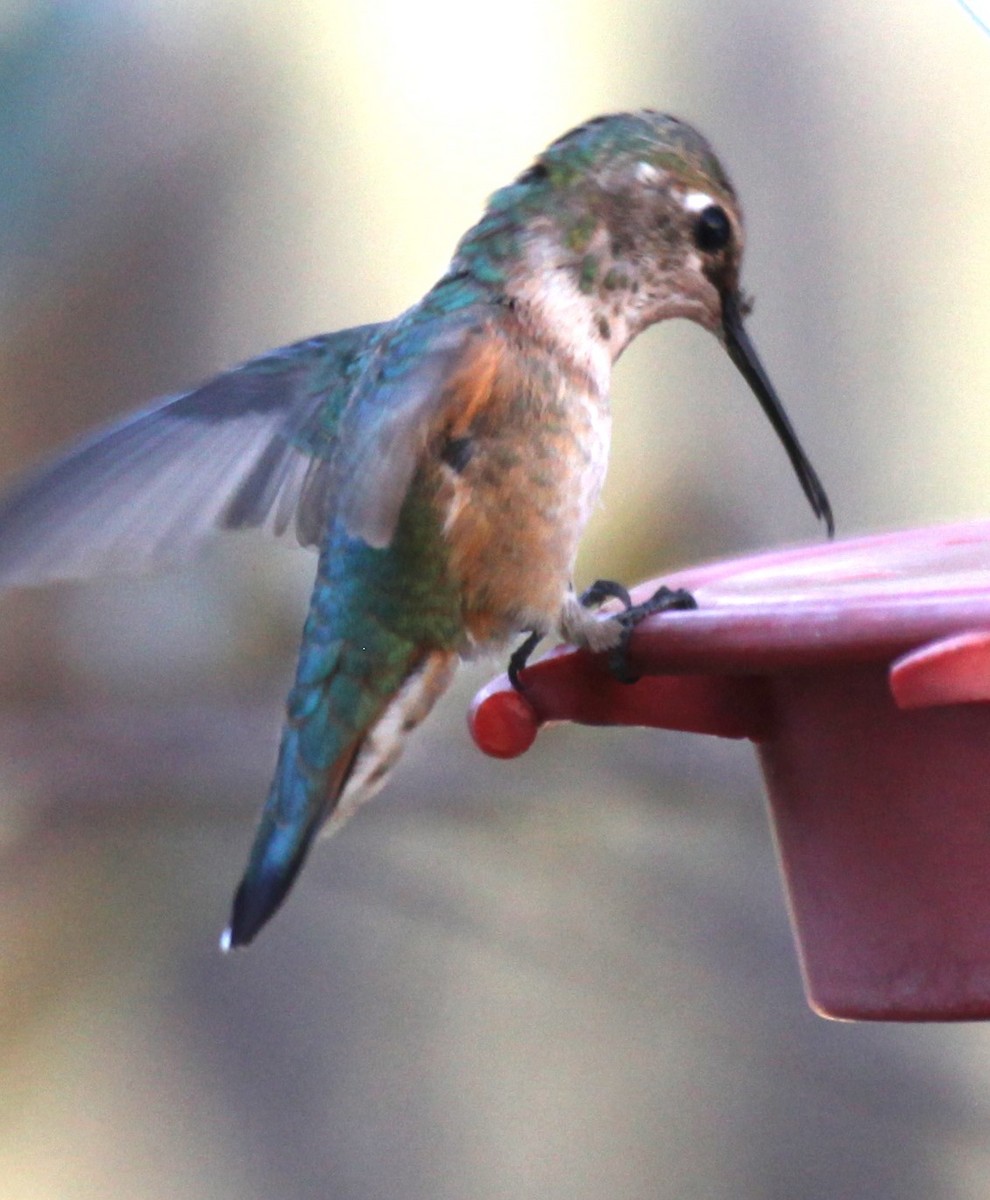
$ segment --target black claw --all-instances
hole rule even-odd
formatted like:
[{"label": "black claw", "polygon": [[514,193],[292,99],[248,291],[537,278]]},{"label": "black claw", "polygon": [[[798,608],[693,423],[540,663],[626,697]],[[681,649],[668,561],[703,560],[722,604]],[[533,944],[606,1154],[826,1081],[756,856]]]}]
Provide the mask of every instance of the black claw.
[{"label": "black claw", "polygon": [[532,631],[510,656],[507,672],[510,683],[515,691],[524,691],[523,686],[518,674],[523,670],[536,647],[542,639],[542,635]]},{"label": "black claw", "polygon": [[629,592],[624,586],[617,582],[605,579],[599,579],[592,584],[580,595],[579,602],[585,608],[596,607],[601,604],[607,599],[618,599],[627,611],[633,607]]},{"label": "black claw", "polygon": [[621,683],[630,684],[635,682],[641,677],[630,671],[628,663],[628,646],[633,631],[638,624],[647,617],[663,611],[694,609],[698,606],[693,596],[685,589],[672,589],[664,585],[659,588],[650,598],[634,606],[627,607],[626,611],[612,618],[622,626],[620,639],[616,646],[609,650],[607,660],[610,673]]}]

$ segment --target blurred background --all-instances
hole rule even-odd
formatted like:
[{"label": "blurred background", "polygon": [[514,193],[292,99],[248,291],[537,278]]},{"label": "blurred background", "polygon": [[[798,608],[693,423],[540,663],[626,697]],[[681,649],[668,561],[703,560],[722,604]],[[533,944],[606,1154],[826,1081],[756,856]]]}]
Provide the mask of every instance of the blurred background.
[{"label": "blurred background", "polygon": [[[175,574],[9,594],[0,601],[0,1193],[10,1200],[216,1198],[704,1197],[985,1197],[990,1189],[990,1037],[983,1027],[850,1026],[824,1023],[804,1007],[751,747],[640,731],[556,729],[516,763],[487,762],[468,743],[464,707],[494,664],[472,667],[414,743],[385,794],[316,853],[286,908],[250,951],[224,959],[215,948],[268,781],[314,559],[242,534]],[[865,5],[848,0],[583,0],[476,5],[450,0],[287,3],[270,0],[0,0],[0,467],[7,476],[92,425],[285,341],[398,313],[431,285],[488,194],[519,172],[548,141],[594,113],[648,106],[685,116],[710,136],[742,195],[749,221],[745,287],[758,297],[749,329],[834,502],[840,535],[988,513],[990,444],[990,39],[950,0]],[[704,332],[676,322],[646,334],[625,356],[614,379],[615,438],[605,502],[585,540],[580,583],[603,574],[634,582],[695,560],[820,536],[779,445],[742,380]]]}]

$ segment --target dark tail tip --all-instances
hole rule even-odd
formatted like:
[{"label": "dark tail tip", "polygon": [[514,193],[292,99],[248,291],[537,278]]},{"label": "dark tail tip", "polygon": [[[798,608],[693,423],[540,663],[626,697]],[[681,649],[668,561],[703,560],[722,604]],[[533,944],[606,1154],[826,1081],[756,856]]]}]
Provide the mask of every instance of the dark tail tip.
[{"label": "dark tail tip", "polygon": [[[220,939],[220,947],[225,952],[250,943],[281,906],[306,860],[312,841],[345,784],[363,735],[357,735],[336,755],[330,765],[310,766],[300,750],[300,729],[290,723],[284,731],[275,777],[253,843],[247,867],[235,894],[230,922]],[[324,700],[316,708],[326,717]],[[313,729],[306,735],[313,741]],[[322,726],[316,732],[322,736]]]},{"label": "dark tail tip", "polygon": [[220,947],[225,952],[248,945],[273,915],[284,898],[287,888],[259,887],[257,881],[251,884],[245,879],[239,886],[235,895],[230,920],[220,939]]},{"label": "dark tail tip", "polygon": [[274,870],[250,865],[236,891],[230,921],[220,938],[220,949],[225,952],[248,945],[274,915],[285,899],[304,861],[309,844],[309,839],[289,864],[279,863]]},{"label": "dark tail tip", "polygon": [[238,887],[233,903],[230,921],[220,940],[221,949],[226,952],[249,944],[273,915],[283,900],[288,887],[271,887],[272,881],[249,881],[246,877]]}]

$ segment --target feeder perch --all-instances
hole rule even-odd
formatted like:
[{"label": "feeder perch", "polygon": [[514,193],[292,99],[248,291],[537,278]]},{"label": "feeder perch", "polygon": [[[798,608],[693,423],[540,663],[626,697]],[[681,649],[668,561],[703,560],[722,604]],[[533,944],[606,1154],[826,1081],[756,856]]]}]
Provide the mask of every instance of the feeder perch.
[{"label": "feeder perch", "polygon": [[[601,658],[564,646],[522,671],[523,693],[515,693],[503,676],[478,693],[470,714],[471,732],[483,752],[509,758],[526,751],[542,725],[564,719],[592,725],[636,725],[752,739],[759,755],[809,1004],[823,1015],[843,1019],[913,1021],[990,1018],[990,582],[990,520],[872,536],[715,563],[664,576],[662,583],[691,590],[699,606],[646,619],[632,634],[628,664],[643,677],[629,686],[613,680]],[[651,595],[659,581],[638,588],[634,601]]]}]

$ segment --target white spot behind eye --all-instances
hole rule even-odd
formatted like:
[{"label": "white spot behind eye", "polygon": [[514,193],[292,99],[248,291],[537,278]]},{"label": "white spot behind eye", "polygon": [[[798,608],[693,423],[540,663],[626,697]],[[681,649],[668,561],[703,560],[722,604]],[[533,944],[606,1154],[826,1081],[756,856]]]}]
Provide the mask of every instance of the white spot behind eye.
[{"label": "white spot behind eye", "polygon": [[660,176],[659,170],[648,162],[641,161],[636,164],[635,173],[637,181],[646,184],[656,182]]},{"label": "white spot behind eye", "polygon": [[710,195],[700,192],[690,192],[685,195],[682,203],[686,211],[694,213],[699,213],[705,209],[715,204],[714,200]]}]

